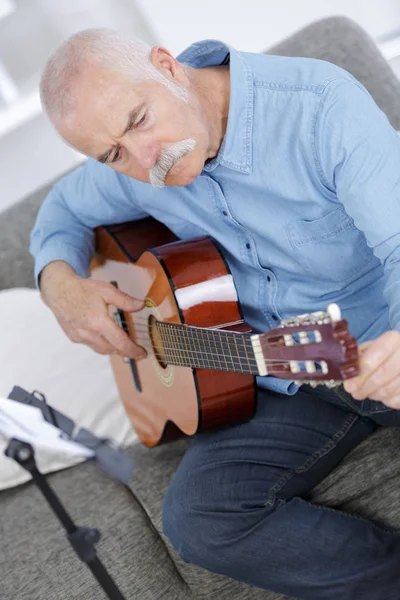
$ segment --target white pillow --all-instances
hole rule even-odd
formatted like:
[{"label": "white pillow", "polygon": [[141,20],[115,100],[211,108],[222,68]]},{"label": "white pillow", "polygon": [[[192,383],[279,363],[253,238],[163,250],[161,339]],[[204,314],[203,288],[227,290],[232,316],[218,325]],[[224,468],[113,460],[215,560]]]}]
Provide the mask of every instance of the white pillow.
[{"label": "white pillow", "polygon": [[[48,403],[68,416],[79,426],[87,428],[96,435],[113,439],[119,446],[126,446],[136,441],[137,437],[130,424],[119,397],[108,357],[97,354],[86,346],[71,343],[58,324],[52,313],[43,303],[38,291],[29,289],[12,289],[0,291],[0,396],[7,397],[15,384],[30,392],[37,390],[45,395]],[[30,479],[30,475],[12,460],[3,454],[7,443],[0,437],[0,490],[18,485]],[[69,467],[84,460],[36,451],[36,458],[39,469],[44,473]]]}]

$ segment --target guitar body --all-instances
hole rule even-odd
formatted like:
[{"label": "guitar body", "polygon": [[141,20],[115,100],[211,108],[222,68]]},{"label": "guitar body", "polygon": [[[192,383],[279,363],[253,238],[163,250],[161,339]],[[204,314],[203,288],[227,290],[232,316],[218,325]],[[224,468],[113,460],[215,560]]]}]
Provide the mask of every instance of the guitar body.
[{"label": "guitar body", "polygon": [[148,218],[143,220],[110,227],[96,229],[96,257],[92,264],[92,278],[114,282],[122,291],[145,302],[145,308],[135,313],[123,313],[124,326],[133,339],[147,349],[147,358],[134,362],[112,355],[111,361],[121,399],[132,425],[141,441],[150,447],[183,435],[191,436],[200,431],[231,425],[251,418],[255,410],[255,377],[250,374],[201,369],[166,364],[158,353],[157,333],[152,326],[154,320],[206,328],[217,328],[240,332],[249,332],[250,328],[243,322],[232,277],[220,252],[208,237],[178,242],[171,231],[154,219]]}]

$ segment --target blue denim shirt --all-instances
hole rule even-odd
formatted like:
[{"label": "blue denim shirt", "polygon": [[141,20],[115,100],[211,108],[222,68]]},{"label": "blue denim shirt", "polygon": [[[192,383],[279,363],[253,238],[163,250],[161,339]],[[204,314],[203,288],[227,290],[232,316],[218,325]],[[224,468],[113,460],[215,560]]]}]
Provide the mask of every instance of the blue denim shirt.
[{"label": "blue denim shirt", "polygon": [[[374,338],[391,328],[400,330],[400,139],[364,87],[347,72],[330,63],[318,60],[239,52],[223,43],[211,40],[193,44],[178,57],[178,61],[197,68],[221,64],[230,52],[231,93],[227,131],[217,156],[205,165],[201,175],[188,187],[166,187],[158,190],[114,171],[90,158],[84,166],[62,179],[51,191],[41,208],[31,239],[31,251],[36,260],[36,275],[52,260],[65,260],[83,277],[87,272],[93,249],[93,228],[99,225],[118,223],[150,215],[163,222],[182,239],[207,234],[216,239],[223,248],[234,278],[245,318],[256,331],[266,331],[276,326],[280,319],[325,308],[331,302],[338,302],[353,334],[359,342]],[[262,386],[289,394],[297,390],[294,383],[266,376],[257,382]]]}]

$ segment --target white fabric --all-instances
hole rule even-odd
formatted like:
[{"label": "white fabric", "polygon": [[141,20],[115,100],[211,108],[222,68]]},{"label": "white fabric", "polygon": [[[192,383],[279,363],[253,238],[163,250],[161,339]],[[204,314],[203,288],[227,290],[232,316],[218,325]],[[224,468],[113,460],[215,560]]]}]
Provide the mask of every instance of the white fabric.
[{"label": "white fabric", "polygon": [[[43,393],[51,405],[71,418],[79,426],[87,428],[96,435],[113,439],[117,445],[126,446],[136,441],[137,437],[131,427],[119,397],[108,358],[97,354],[85,346],[70,342],[47,307],[43,304],[38,291],[29,289],[13,289],[0,291],[0,396],[7,397],[13,386],[17,385],[31,392],[37,390]],[[31,476],[3,453],[7,443],[0,438],[0,490],[28,481]],[[35,452],[39,470],[45,473],[69,467],[83,460],[40,451]]]},{"label": "white fabric", "polygon": [[20,441],[30,444],[37,450],[37,448],[43,448],[47,451],[59,451],[65,455],[70,456],[76,456],[90,458],[96,455],[94,451],[83,445],[69,439],[61,432],[59,428],[52,423],[45,420],[42,410],[35,406],[30,405],[7,398],[0,397],[0,434],[7,439],[15,438]]}]

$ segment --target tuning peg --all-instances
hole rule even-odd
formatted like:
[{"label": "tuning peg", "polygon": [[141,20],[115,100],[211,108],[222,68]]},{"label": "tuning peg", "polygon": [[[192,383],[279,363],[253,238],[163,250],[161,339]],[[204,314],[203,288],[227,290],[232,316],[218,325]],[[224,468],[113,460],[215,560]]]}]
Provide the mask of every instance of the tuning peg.
[{"label": "tuning peg", "polygon": [[337,304],[336,303],[332,303],[328,305],[327,309],[327,313],[332,323],[333,322],[337,322],[341,320],[341,310]]}]

